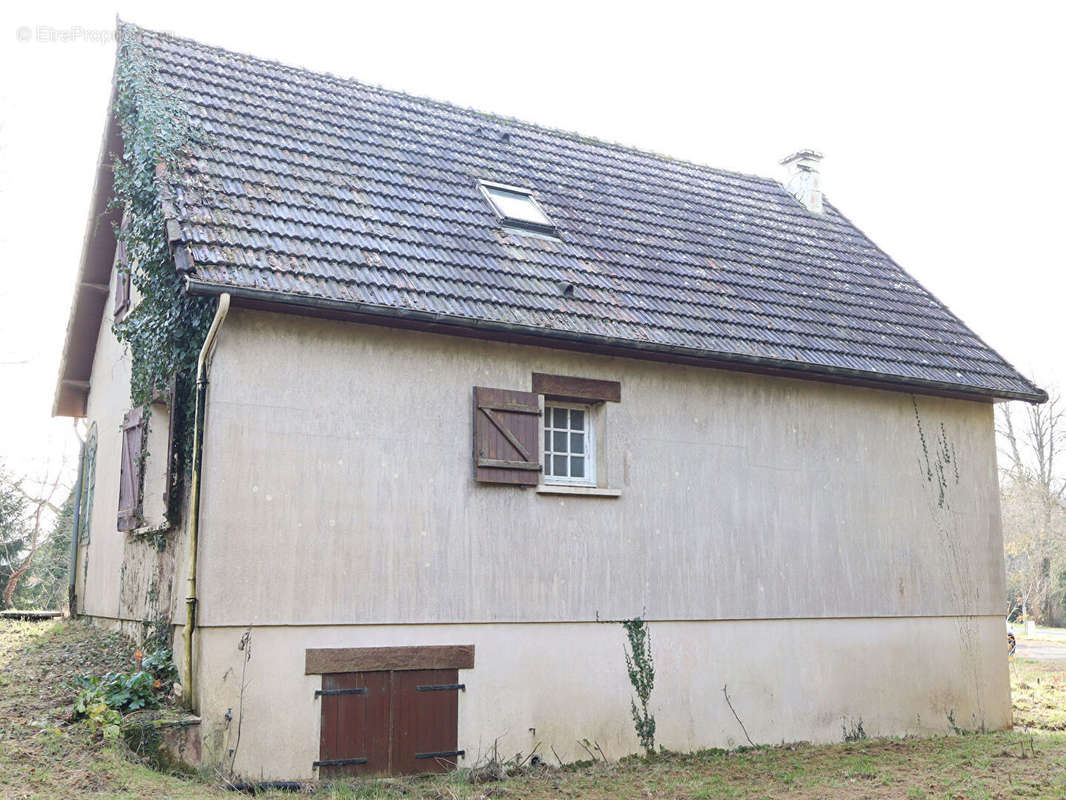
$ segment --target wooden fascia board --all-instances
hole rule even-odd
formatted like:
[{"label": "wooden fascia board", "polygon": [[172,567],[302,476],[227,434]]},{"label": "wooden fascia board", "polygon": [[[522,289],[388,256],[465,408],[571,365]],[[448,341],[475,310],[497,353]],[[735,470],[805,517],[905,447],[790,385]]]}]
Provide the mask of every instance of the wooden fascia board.
[{"label": "wooden fascia board", "polygon": [[114,111],[116,87],[113,81],[106,122],[99,153],[90,209],[83,240],[81,259],[66,332],[52,410],[53,416],[84,416],[88,389],[80,387],[90,376],[110,280],[115,248],[114,226],[116,210],[108,211],[113,189],[113,174],[110,155],[121,151],[122,144],[121,133]]},{"label": "wooden fascia board", "polygon": [[443,318],[433,319],[423,318],[418,312],[373,309],[345,301],[328,301],[296,295],[203,282],[190,277],[187,281],[189,293],[196,295],[231,294],[233,305],[251,309],[428,332],[440,334],[620,357],[631,358],[802,380],[987,403],[1011,400],[1039,403],[1046,402],[1046,392],[1032,395],[1016,392],[965,387],[960,385],[904,379],[830,368],[820,371],[809,365],[796,366],[652,349],[635,343],[619,341],[596,342],[564,338],[549,331],[541,333],[497,329],[488,324],[459,324]]}]

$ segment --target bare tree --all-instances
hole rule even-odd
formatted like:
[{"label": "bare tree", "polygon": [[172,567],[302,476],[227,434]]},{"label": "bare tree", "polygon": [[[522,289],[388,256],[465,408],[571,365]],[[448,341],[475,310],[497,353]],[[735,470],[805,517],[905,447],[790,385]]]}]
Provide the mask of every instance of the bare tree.
[{"label": "bare tree", "polygon": [[1000,406],[997,413],[1002,459],[1001,489],[1008,582],[1023,616],[1033,613],[1045,620],[1054,615],[1055,577],[1066,568],[1066,476],[1063,472],[1060,456],[1066,448],[1066,408],[1060,393],[1052,389],[1047,403],[1016,408],[1016,404]]},{"label": "bare tree", "polygon": [[39,481],[35,490],[29,491],[25,489],[22,482],[15,482],[12,487],[15,493],[21,495],[29,514],[14,523],[22,522],[26,528],[21,534],[0,539],[3,559],[11,569],[3,592],[3,607],[10,607],[15,592],[21,579],[29,571],[42,540],[42,534],[48,529],[50,521],[60,512],[54,501],[61,486],[61,480],[66,470],[65,460],[55,471],[54,477],[46,477]]}]

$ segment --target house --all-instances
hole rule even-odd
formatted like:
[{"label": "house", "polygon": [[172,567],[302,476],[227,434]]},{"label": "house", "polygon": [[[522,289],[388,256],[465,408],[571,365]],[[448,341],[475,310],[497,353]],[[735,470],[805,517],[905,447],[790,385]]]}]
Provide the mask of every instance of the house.
[{"label": "house", "polygon": [[204,759],[260,779],[408,772],[472,764],[494,752],[582,757],[586,737],[613,758],[636,751],[622,621],[646,619],[656,679],[650,703],[658,744],[676,750],[744,744],[744,731],[759,743],[1011,726],[1003,621],[1005,593],[993,423],[994,401],[1047,399],[822,197],[816,152],[787,158],[785,182],[723,171],[266,61],[123,24],[112,100],[54,411],[87,420],[77,559],[76,611],[101,624],[138,633],[144,621],[170,622],[186,700],[200,716]]}]

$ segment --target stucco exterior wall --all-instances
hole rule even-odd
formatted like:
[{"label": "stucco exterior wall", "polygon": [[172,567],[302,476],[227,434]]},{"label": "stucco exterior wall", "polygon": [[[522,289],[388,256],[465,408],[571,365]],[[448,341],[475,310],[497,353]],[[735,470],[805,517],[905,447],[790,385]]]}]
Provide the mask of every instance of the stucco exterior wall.
[{"label": "stucco exterior wall", "polygon": [[[567,622],[634,617],[677,620],[999,615],[1005,592],[991,405],[987,404],[552,350],[233,309],[219,338],[211,379],[203,473],[200,622],[205,625]],[[609,484],[622,490],[618,498],[567,497],[474,483],[471,468],[471,387],[529,389],[533,371],[621,381],[622,402],[606,404],[605,458]],[[936,462],[941,446],[948,452],[942,498]]]},{"label": "stucco exterior wall", "polygon": [[[173,612],[173,591],[182,531],[171,531],[161,538],[119,531],[117,526],[123,418],[130,409],[130,356],[112,333],[113,303],[110,298],[103,312],[90,383],[86,422],[97,426],[97,449],[89,540],[79,546],[76,589],[81,613],[114,623],[131,633],[140,633],[140,622],[170,617]],[[154,405],[150,407],[143,505],[146,528],[158,527],[164,521],[165,470],[169,437],[167,408]],[[117,273],[112,271],[112,297]]]},{"label": "stucco exterior wall", "polygon": [[[575,741],[588,736],[614,757],[635,751],[619,620],[641,615],[650,620],[657,676],[653,705],[661,744],[676,749],[742,744],[743,736],[722,697],[723,683],[756,742],[838,740],[861,721],[868,735],[920,733],[1011,724],[1001,615],[1004,581],[991,405],[435,335],[233,308],[220,333],[210,377],[202,486],[195,665],[206,763],[227,760],[238,721],[243,723],[234,768],[255,778],[311,778],[319,740],[318,676],[304,676],[305,648],[474,643],[476,668],[460,672],[459,743],[472,763],[498,740],[502,753],[525,752],[538,740],[568,759],[583,757]],[[618,497],[571,496],[474,483],[471,464],[472,386],[529,390],[534,371],[621,381],[622,401],[604,405],[598,423],[599,477]],[[184,621],[180,532],[154,555],[140,538],[115,531],[121,417],[128,405],[128,361],[104,324],[88,408],[101,427],[91,545],[84,553],[83,610],[100,618],[142,619],[155,604]]]},{"label": "stucco exterior wall", "polygon": [[[832,743],[862,727],[867,736],[944,733],[954,729],[1002,728],[1010,724],[1009,683],[1001,618],[917,618],[670,622],[649,624],[657,677],[650,707],[657,721],[657,741],[667,748],[685,751],[701,747],[732,747],[748,744],[722,694],[723,685],[756,744],[803,740]],[[504,758],[534,747],[554,764],[553,749],[564,761],[588,757],[576,742],[583,737],[600,744],[610,759],[640,750],[629,713],[631,692],[622,655],[624,632],[618,623],[283,627],[252,628],[247,649],[237,648],[246,631],[238,628],[202,629],[204,691],[203,746],[207,763],[218,763],[235,747],[238,721],[242,728],[232,767],[240,774],[266,778],[312,778],[319,742],[321,675],[304,676],[304,648],[418,644],[475,644],[475,669],[460,671],[458,746],[468,754],[459,764],[469,767],[490,754],[495,740]]]},{"label": "stucco exterior wall", "polygon": [[[305,648],[474,643],[476,668],[461,672],[460,745],[474,761],[498,739],[502,753],[527,752],[536,740],[552,745],[564,759],[583,757],[575,741],[588,736],[616,757],[635,750],[619,619],[641,615],[650,620],[658,681],[654,698],[659,743],[677,750],[744,743],[720,690],[724,683],[756,742],[839,740],[861,722],[868,735],[923,733],[1011,724],[1001,614],[1004,583],[991,405],[323,321],[233,308],[217,342],[208,403],[200,540],[198,690],[207,762],[233,756],[237,771],[267,777],[309,777],[318,751],[319,709],[312,695],[322,678],[303,674]],[[622,402],[604,406],[599,422],[600,484],[621,490],[617,498],[564,496],[473,482],[471,388],[475,386],[529,390],[534,371],[621,381]],[[243,718],[240,749],[232,755],[234,725]],[[250,657],[236,645],[245,633],[251,637]]]}]

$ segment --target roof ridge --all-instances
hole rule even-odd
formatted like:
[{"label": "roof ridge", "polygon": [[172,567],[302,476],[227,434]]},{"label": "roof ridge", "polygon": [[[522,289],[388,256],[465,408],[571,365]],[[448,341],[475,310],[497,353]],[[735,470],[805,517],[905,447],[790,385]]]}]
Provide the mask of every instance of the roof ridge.
[{"label": "roof ridge", "polygon": [[513,117],[445,101],[423,95],[418,95],[378,85],[369,84],[352,77],[346,77],[240,52],[219,46],[207,44],[192,38],[142,27],[131,22],[119,20],[119,29],[128,28],[167,40],[192,45],[198,48],[217,51],[244,61],[271,65],[282,70],[311,76],[347,86],[357,86],[366,90],[427,104],[451,111],[473,114],[492,121],[505,123],[601,146],[718,174],[777,185],[781,185],[779,181],[767,176],[726,169],[672,156],[656,151],[605,139],[570,130],[542,125]]}]

